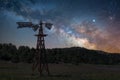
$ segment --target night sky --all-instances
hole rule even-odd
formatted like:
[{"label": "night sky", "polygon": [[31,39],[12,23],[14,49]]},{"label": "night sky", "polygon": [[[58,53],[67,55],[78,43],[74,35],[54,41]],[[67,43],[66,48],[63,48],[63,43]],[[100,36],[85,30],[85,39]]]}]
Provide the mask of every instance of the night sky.
[{"label": "night sky", "polygon": [[113,53],[120,53],[120,0],[0,0],[0,43],[12,43],[16,45],[17,46],[23,45],[33,47],[35,47],[37,38],[33,35],[37,33],[38,32],[34,32],[31,28],[17,29],[17,25],[16,22],[18,22],[23,21],[21,22],[31,21],[35,24],[39,23],[40,20],[53,23],[54,24],[51,30],[44,28],[44,32],[49,35],[45,38],[46,40],[46,47],[49,48],[54,48],[75,47],[84,47],[90,49],[101,50]]}]

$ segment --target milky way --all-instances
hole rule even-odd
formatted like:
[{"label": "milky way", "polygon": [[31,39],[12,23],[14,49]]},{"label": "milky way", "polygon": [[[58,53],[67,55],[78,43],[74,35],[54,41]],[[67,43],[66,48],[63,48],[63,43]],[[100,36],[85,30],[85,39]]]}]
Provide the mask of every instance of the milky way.
[{"label": "milky way", "polygon": [[54,24],[53,28],[50,30],[46,30],[48,29],[44,28],[44,32],[48,34],[49,34],[46,38],[46,47],[49,48],[54,48],[75,47],[84,47],[90,49],[101,50],[113,53],[120,53],[120,36],[119,38],[120,32],[120,1],[118,0],[90,0],[92,1],[86,0],[75,0],[77,1],[71,0],[0,0],[0,29],[0,43],[12,43],[18,45],[16,46],[25,45],[32,47],[35,47],[36,39],[33,35],[37,32],[34,32],[30,29],[23,29],[19,30],[18,31],[16,22],[21,21],[31,21],[36,24],[37,22],[38,24],[40,20],[43,20],[47,22],[50,22]]}]

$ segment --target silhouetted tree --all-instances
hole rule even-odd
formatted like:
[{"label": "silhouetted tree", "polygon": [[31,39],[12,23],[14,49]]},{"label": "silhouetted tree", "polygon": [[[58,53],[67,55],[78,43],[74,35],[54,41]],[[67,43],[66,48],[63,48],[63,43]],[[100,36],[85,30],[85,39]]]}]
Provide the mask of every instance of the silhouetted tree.
[{"label": "silhouetted tree", "polygon": [[30,52],[30,48],[26,46],[21,46],[18,48],[18,52],[19,56],[21,62],[29,62]]},{"label": "silhouetted tree", "polygon": [[[77,65],[80,63],[84,63],[97,64],[119,64],[120,62],[120,54],[115,54],[117,53],[111,54],[107,53],[102,51],[90,50],[83,48],[77,47],[73,47],[71,48],[58,48],[50,49],[46,49],[47,59],[48,62],[51,63],[71,63]],[[36,50],[34,48],[30,49],[29,47],[25,46],[20,46],[17,50],[16,46],[10,43],[8,44],[0,44],[0,60],[2,60],[11,61],[16,63],[19,62],[23,62],[32,63],[33,61],[33,59],[35,55]]]}]

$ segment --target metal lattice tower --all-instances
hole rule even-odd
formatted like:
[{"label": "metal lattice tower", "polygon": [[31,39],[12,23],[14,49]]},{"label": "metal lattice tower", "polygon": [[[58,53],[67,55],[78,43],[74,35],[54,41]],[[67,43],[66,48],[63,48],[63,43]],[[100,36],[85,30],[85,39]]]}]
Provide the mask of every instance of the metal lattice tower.
[{"label": "metal lattice tower", "polygon": [[45,23],[41,21],[40,22],[40,23],[36,25],[33,25],[32,22],[17,22],[18,26],[18,28],[28,27],[33,28],[34,31],[37,31],[38,29],[38,34],[34,36],[37,36],[37,40],[36,51],[34,59],[34,62],[32,67],[33,73],[34,71],[37,67],[40,73],[41,76],[43,74],[43,70],[45,70],[49,76],[49,74],[50,74],[47,61],[47,57],[46,59],[47,55],[46,57],[45,43],[44,37],[48,36],[47,35],[43,33],[43,26],[48,27],[46,28],[51,29],[52,25],[51,23]]}]

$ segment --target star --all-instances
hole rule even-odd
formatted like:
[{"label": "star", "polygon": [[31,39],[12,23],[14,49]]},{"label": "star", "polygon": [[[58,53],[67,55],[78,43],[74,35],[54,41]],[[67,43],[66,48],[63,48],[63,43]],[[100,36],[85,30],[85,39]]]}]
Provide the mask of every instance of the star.
[{"label": "star", "polygon": [[112,20],[114,19],[114,16],[109,16],[109,19]]},{"label": "star", "polygon": [[95,23],[97,21],[94,19],[91,21]]}]

